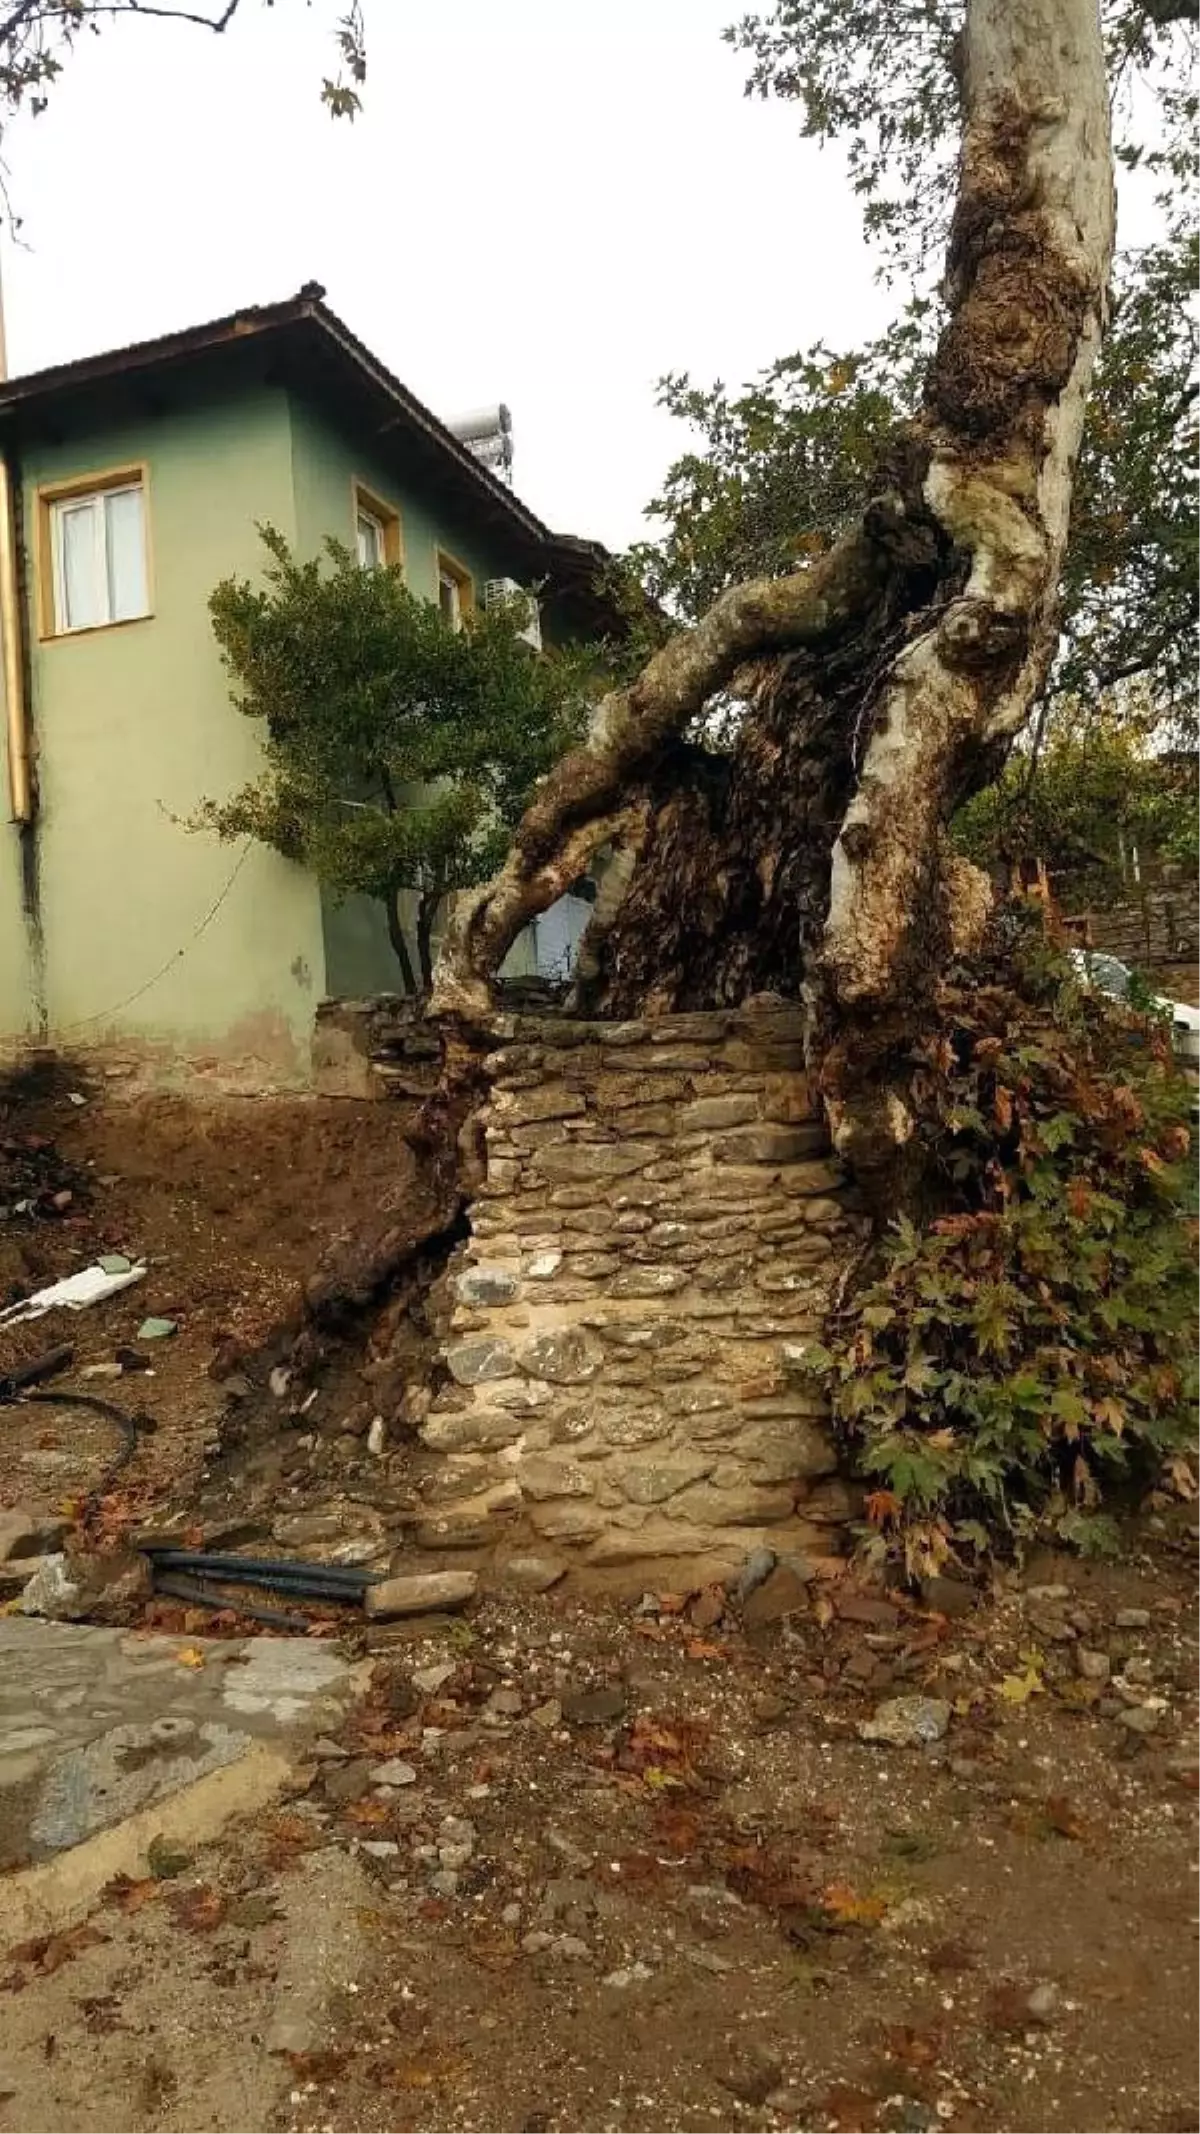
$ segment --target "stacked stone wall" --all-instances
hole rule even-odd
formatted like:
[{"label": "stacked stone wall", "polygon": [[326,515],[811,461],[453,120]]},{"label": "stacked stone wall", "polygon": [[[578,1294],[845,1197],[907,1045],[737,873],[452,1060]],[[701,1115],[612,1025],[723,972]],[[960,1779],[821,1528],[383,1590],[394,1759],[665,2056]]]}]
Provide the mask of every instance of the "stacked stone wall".
[{"label": "stacked stone wall", "polygon": [[755,1545],[819,1555],[837,1551],[855,1496],[840,1476],[824,1400],[805,1364],[806,1347],[820,1336],[830,1292],[865,1229],[813,1101],[803,1062],[800,1010],[784,1004],[617,1026],[519,1017],[488,1063],[487,1176],[472,1213],[471,1237],[447,1276],[452,1301],[443,1383],[420,1434],[445,1463],[443,1509],[427,1522],[426,1542],[482,1542],[504,1529],[597,1570],[686,1558],[707,1577],[736,1566]]}]

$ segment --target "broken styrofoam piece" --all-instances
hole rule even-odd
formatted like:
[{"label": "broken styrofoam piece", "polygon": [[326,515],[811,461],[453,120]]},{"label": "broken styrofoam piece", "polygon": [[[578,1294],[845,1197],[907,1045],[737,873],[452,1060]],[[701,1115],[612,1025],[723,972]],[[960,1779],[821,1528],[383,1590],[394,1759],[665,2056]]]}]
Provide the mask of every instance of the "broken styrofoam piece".
[{"label": "broken styrofoam piece", "polygon": [[120,1272],[109,1272],[97,1262],[43,1289],[0,1312],[0,1325],[7,1325],[37,1318],[56,1308],[75,1310],[85,1309],[143,1279],[147,1271],[145,1264],[137,1263]]}]

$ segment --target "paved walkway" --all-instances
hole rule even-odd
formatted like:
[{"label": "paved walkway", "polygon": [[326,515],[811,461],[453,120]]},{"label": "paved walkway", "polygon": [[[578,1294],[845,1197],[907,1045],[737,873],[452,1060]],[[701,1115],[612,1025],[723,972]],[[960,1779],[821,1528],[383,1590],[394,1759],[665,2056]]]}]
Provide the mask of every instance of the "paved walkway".
[{"label": "paved walkway", "polygon": [[0,1619],[0,1870],[36,1870],[116,1828],[135,1831],[140,1855],[164,1817],[145,1812],[226,1795],[235,1804],[255,1789],[238,1783],[238,1766],[275,1773],[270,1790],[276,1790],[311,1738],[332,1724],[359,1692],[367,1671],[324,1644],[298,1639],[192,1640],[11,1617]]}]

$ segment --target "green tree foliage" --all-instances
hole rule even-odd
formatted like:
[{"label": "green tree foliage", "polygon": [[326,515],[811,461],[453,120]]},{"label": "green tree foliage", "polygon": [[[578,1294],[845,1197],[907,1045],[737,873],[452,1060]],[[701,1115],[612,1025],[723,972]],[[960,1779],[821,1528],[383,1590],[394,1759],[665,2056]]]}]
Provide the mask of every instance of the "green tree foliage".
[{"label": "green tree foliage", "polygon": [[[726,34],[752,62],[748,92],[795,101],[808,137],[841,146],[888,276],[904,273],[916,293],[894,327],[859,352],[832,353],[821,345],[778,362],[742,393],[697,385],[684,373],[663,380],[660,402],[695,430],[698,446],[677,460],[648,513],[662,522],[662,537],[635,550],[635,562],[658,597],[692,618],[725,586],[749,574],[786,570],[830,540],[861,505],[876,452],[919,403],[924,357],[940,321],[931,281],[944,247],[959,129],[956,47],[963,6],[944,0],[780,0],[771,15],[750,17]],[[1053,680],[1054,694],[1099,695],[1136,676],[1161,730],[1181,732],[1193,716],[1191,635],[1197,614],[1194,176],[1197,96],[1188,65],[1195,39],[1194,10],[1177,0],[1106,0],[1105,12],[1118,124],[1117,156],[1130,184],[1154,202],[1155,241],[1118,253],[1114,320],[1093,387],[1063,583],[1063,646]]]},{"label": "green tree foliage", "polygon": [[1199,863],[1195,756],[1150,751],[1128,721],[1081,717],[1075,705],[1047,732],[1034,775],[1029,755],[1013,756],[998,781],[972,798],[956,818],[952,830],[959,849],[978,864],[1006,876],[1040,860],[1052,866],[1058,895],[1105,906],[1131,893],[1137,854],[1142,866],[1151,861],[1170,861],[1194,873]]},{"label": "green tree foliage", "polygon": [[[153,0],[11,0],[0,11],[0,109],[11,115],[25,109],[36,117],[45,109],[48,96],[71,53],[82,37],[98,35],[116,19],[174,23],[222,34],[231,26],[243,0]],[[359,93],[366,78],[366,58],[360,0],[350,0],[333,25],[338,62],[336,72],[321,83],[321,97],[333,116],[354,117],[362,104]]]},{"label": "green tree foliage", "polygon": [[820,345],[772,365],[756,384],[735,395],[721,382],[705,390],[683,372],[661,381],[658,403],[698,433],[699,447],[676,460],[646,514],[662,523],[662,538],[636,545],[629,560],[655,598],[694,621],[723,589],[748,577],[784,573],[824,550],[864,505],[871,469],[915,399],[921,339],[917,314],[904,327],[862,351],[840,354]]},{"label": "green tree foliage", "polygon": [[836,1420],[871,1487],[867,1502],[874,1548],[899,1552],[916,1575],[1047,1530],[1084,1547],[1101,1545],[1112,1530],[1099,1508],[1106,1490],[1125,1479],[1152,1482],[1189,1443],[1194,1430],[1196,1217],[1187,1119],[1194,1094],[1172,1063],[1168,1037],[1155,1023],[1080,989],[1069,964],[1044,938],[1038,921],[1009,907],[984,958],[953,975],[942,996],[940,1024],[912,1057],[910,1093],[935,1205],[926,1221],[904,1220],[890,1230],[824,1347],[809,1351],[808,1363],[830,1386]]},{"label": "green tree foliage", "polygon": [[[262,723],[267,766],[261,777],[224,802],[207,802],[199,820],[225,838],[253,836],[308,867],[338,893],[360,892],[381,901],[406,987],[430,983],[432,926],[442,897],[486,878],[499,863],[536,782],[582,731],[594,658],[585,648],[535,655],[519,635],[528,618],[522,601],[469,618],[459,632],[449,627],[436,606],[409,593],[397,568],[362,569],[342,545],[329,541],[324,559],[298,562],[276,530],[262,531],[270,559],[264,586],[230,578],[217,587],[209,604],[240,710]],[[414,946],[405,937],[398,900],[404,890],[418,899]]]}]

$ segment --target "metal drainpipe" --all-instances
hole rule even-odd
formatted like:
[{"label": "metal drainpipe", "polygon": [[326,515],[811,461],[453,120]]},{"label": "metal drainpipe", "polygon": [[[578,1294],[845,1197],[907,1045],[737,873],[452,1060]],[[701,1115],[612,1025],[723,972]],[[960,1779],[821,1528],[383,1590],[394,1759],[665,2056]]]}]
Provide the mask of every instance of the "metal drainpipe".
[{"label": "metal drainpipe", "polygon": [[3,665],[8,751],[8,774],[11,820],[23,825],[33,821],[33,812],[28,719],[25,689],[22,621],[18,581],[13,480],[7,453],[0,450],[0,627],[3,637]]}]

